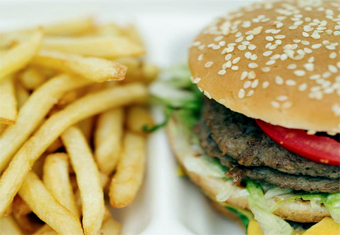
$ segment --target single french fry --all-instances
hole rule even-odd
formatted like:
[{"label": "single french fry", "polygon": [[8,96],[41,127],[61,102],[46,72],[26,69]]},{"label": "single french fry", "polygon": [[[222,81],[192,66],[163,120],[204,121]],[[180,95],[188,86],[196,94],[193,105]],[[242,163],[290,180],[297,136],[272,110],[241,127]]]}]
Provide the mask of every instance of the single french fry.
[{"label": "single french fry", "polygon": [[16,82],[15,86],[15,90],[17,102],[18,109],[20,110],[21,108],[28,99],[30,95],[30,93],[24,88],[20,82]]},{"label": "single french fry", "polygon": [[152,117],[151,117],[147,108],[142,106],[132,106],[127,109],[127,128],[131,131],[135,132],[139,134],[146,134],[143,130],[144,127],[149,128],[153,127],[154,123]]},{"label": "single french fry", "polygon": [[38,230],[33,234],[35,235],[58,235],[57,232],[56,232],[47,224],[44,225]]},{"label": "single french fry", "polygon": [[105,208],[104,195],[100,180],[99,172],[94,160],[90,149],[84,136],[79,128],[75,127],[69,127],[61,136],[62,140],[69,154],[72,166],[75,172],[77,181],[81,196],[83,216],[83,225],[85,234],[97,234],[102,225]]},{"label": "single french fry", "polygon": [[80,217],[78,209],[69,176],[69,157],[64,153],[54,153],[56,154],[51,154],[46,157],[45,162],[43,168],[43,181],[46,187],[58,202],[69,210],[78,218]]},{"label": "single french fry", "polygon": [[99,234],[104,235],[119,235],[122,227],[120,223],[116,222],[113,218],[108,218],[103,224],[101,229],[99,230]]},{"label": "single french fry", "polygon": [[101,172],[108,175],[112,173],[119,159],[121,152],[121,148],[124,124],[124,112],[122,108],[118,108],[101,113],[98,117],[97,123],[94,136],[95,151],[94,153],[95,159]]},{"label": "single french fry", "polygon": [[32,94],[24,105],[19,111],[16,124],[9,127],[3,132],[0,138],[0,172],[2,172],[8,164],[14,154],[42,121],[49,111],[57,101],[66,91],[78,88],[90,84],[91,82],[87,80],[67,75],[59,75],[49,80],[36,91],[32,93]]},{"label": "single french fry", "polygon": [[20,78],[19,76],[22,85],[28,90],[33,90],[37,88],[41,85],[47,80],[46,77],[35,68],[29,68],[27,69],[21,73]]},{"label": "single french fry", "polygon": [[90,117],[83,120],[78,123],[78,127],[80,128],[84,135],[89,145],[91,145],[91,140],[94,127],[95,121],[95,117]]},{"label": "single french fry", "polygon": [[40,46],[42,40],[43,34],[41,29],[37,29],[27,40],[20,42],[15,46],[4,53],[0,55],[0,81],[4,79],[11,74],[26,66],[33,57],[37,52]]},{"label": "single french fry", "polygon": [[126,67],[116,62],[104,59],[92,57],[83,57],[79,55],[66,53],[58,51],[42,50],[36,55],[35,55],[31,62],[32,64],[45,67],[50,69],[54,69],[63,72],[70,73],[76,75],[81,76],[92,81],[99,82],[110,80],[123,80],[126,72]]},{"label": "single french fry", "polygon": [[100,37],[111,36],[123,36],[124,34],[124,32],[122,28],[115,24],[112,23],[108,24],[96,27],[96,28],[92,34],[88,36],[96,36]]},{"label": "single french fry", "polygon": [[14,84],[13,77],[8,77],[2,81],[0,81],[0,123],[11,124],[15,124],[17,117],[17,102],[15,92],[15,88]]},{"label": "single french fry", "polygon": [[0,218],[0,234],[3,235],[19,235],[23,234],[19,227],[11,216],[5,216]]},{"label": "single french fry", "polygon": [[2,215],[15,196],[33,164],[54,140],[69,127],[83,119],[97,114],[109,109],[134,103],[135,102],[147,99],[147,88],[141,84],[135,83],[104,90],[93,94],[90,94],[74,102],[59,112],[50,117],[35,133],[20,149],[15,155],[0,179],[0,216]]},{"label": "single french fry", "polygon": [[43,26],[43,28],[45,35],[56,36],[77,36],[88,32],[93,30],[94,28],[94,22],[92,18],[78,18],[80,19],[76,19],[63,22],[60,23]]},{"label": "single french fry", "polygon": [[114,207],[119,208],[127,206],[131,204],[142,184],[144,178],[146,157],[145,149],[146,147],[145,138],[142,136],[131,132],[127,132],[124,137],[123,151],[122,156],[117,166],[116,172],[113,177],[110,186],[110,190],[109,194],[110,200],[110,204]]},{"label": "single french fry", "polygon": [[63,206],[51,195],[37,175],[31,171],[27,175],[27,176],[18,192],[20,196],[27,204],[31,209],[41,220],[45,222],[53,228],[57,233],[62,234],[81,234],[83,233],[81,225],[79,218],[75,217],[74,214],[67,209]]},{"label": "single french fry", "polygon": [[130,38],[119,36],[108,36],[104,37],[82,37],[78,38],[74,37],[45,37],[43,41],[43,49],[46,50],[58,51],[86,56],[108,58],[113,58],[135,56],[139,56],[145,54],[145,50],[140,46],[129,39]]}]

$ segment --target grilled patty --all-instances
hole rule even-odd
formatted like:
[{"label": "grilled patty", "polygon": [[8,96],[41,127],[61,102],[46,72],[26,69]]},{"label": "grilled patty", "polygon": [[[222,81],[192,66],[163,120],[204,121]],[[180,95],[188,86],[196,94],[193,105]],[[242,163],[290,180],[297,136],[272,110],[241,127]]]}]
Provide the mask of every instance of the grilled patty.
[{"label": "grilled patty", "polygon": [[238,176],[249,178],[259,181],[277,185],[280,187],[285,187],[312,192],[339,192],[340,167],[321,164],[310,161],[286,150],[271,139],[259,128],[254,120],[243,115],[232,111],[212,100],[206,99],[204,103],[202,119],[196,130],[199,134],[202,146],[209,155],[220,158],[222,164],[229,167],[233,167],[235,173],[237,168]]}]

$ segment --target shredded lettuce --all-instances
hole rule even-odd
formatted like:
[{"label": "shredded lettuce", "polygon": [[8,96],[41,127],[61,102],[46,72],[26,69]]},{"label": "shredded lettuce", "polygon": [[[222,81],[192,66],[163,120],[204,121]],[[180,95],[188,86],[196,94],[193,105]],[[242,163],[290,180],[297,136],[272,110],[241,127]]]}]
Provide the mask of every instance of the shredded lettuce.
[{"label": "shredded lettuce", "polygon": [[216,196],[216,201],[221,202],[227,201],[232,194],[237,190],[237,188],[233,183],[232,181],[226,181],[223,186],[219,193]]},{"label": "shredded lettuce", "polygon": [[286,188],[281,188],[276,187],[269,189],[265,194],[265,198],[268,199],[279,196],[286,195],[294,191],[292,190],[294,189]]},{"label": "shredded lettuce", "polygon": [[224,173],[221,169],[221,168],[212,163],[212,161],[211,157],[203,156],[197,157],[189,156],[189,155],[184,158],[184,164],[185,168],[189,171],[194,172],[197,174],[211,177],[220,178],[224,178]]},{"label": "shredded lettuce", "polygon": [[251,209],[256,219],[259,223],[265,235],[291,235],[294,231],[292,227],[283,219],[273,214],[271,211],[262,189],[259,185],[250,180],[247,183],[246,188],[249,194],[248,198],[248,202]]},{"label": "shredded lettuce", "polygon": [[340,193],[332,193],[334,194],[329,194],[324,200],[323,202],[326,208],[327,208],[335,222],[340,223]]}]

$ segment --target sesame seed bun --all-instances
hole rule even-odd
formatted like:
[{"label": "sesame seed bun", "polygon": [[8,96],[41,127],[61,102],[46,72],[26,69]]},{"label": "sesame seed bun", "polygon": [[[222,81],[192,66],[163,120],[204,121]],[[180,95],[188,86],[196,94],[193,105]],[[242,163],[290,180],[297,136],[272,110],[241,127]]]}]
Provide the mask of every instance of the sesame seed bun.
[{"label": "sesame seed bun", "polygon": [[[175,144],[181,142],[185,140],[181,140],[176,139],[184,135],[178,132],[182,130],[178,126],[176,119],[172,117],[169,121],[167,128],[167,133],[169,138],[170,144],[173,150],[179,164],[184,171],[188,176],[196,185],[200,187],[203,192],[211,198],[214,199],[216,196],[224,186],[225,180],[220,178],[210,177],[206,175],[201,175],[186,169],[184,163],[184,158],[189,156],[188,154],[184,154],[179,151],[180,147]],[[324,206],[313,208],[309,201],[297,200],[294,202],[285,202],[273,213],[284,219],[293,221],[297,222],[306,223],[319,222],[325,217],[330,217],[330,213],[328,211]],[[236,190],[232,193],[226,202],[227,203],[235,207],[246,209],[250,210],[247,197],[238,195],[240,191],[245,188],[238,186]],[[275,198],[268,200],[269,206],[273,206],[275,203]],[[193,150],[192,156],[196,156]]]},{"label": "sesame seed bun", "polygon": [[340,1],[304,0],[287,0],[283,1],[267,1],[263,3],[256,3],[219,18],[203,30],[190,47],[189,65],[192,75],[192,80],[207,97],[213,99],[232,110],[253,118],[260,119],[273,124],[286,127],[334,133],[340,133],[340,69],[339,52],[340,30]]}]

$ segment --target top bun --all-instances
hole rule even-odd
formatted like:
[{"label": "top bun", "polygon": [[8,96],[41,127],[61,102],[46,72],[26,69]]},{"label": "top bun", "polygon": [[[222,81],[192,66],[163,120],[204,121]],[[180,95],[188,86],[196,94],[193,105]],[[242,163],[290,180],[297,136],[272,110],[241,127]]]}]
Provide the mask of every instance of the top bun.
[{"label": "top bun", "polygon": [[230,13],[216,20],[202,31],[190,47],[189,65],[192,75],[192,80],[207,97],[213,99],[232,110],[253,118],[260,119],[273,124],[291,128],[304,129],[314,131],[326,131],[330,133],[340,133],[340,69],[339,52],[340,30],[340,1],[304,0],[285,0],[283,1],[272,1],[252,4],[243,8],[236,12]]}]

